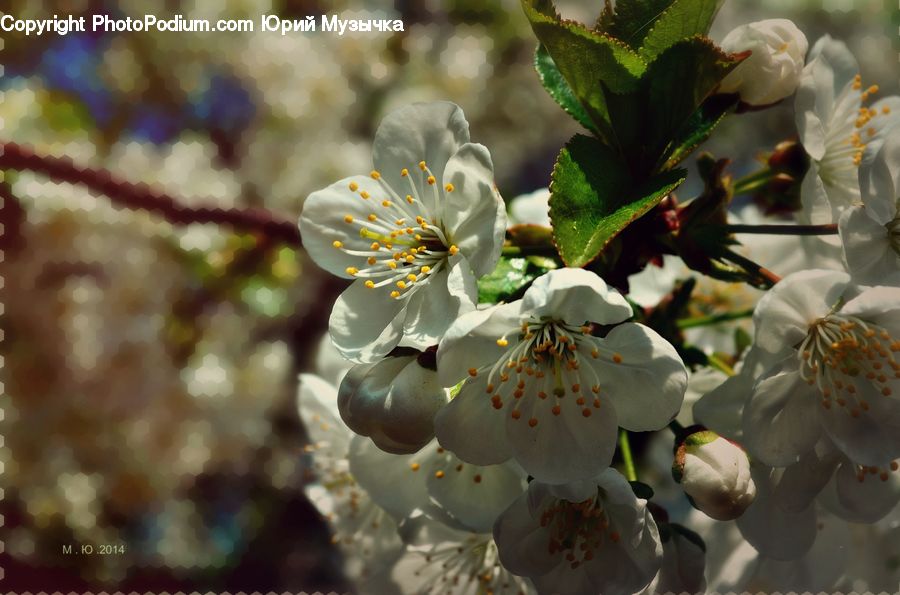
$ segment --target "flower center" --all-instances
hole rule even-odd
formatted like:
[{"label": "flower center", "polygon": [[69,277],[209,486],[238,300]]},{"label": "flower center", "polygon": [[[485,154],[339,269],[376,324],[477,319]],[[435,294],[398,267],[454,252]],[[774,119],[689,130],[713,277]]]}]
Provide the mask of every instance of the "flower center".
[{"label": "flower center", "polygon": [[870,407],[865,397],[876,392],[885,397],[891,396],[897,380],[900,376],[900,366],[893,355],[900,350],[900,342],[892,337],[888,331],[878,325],[867,323],[856,317],[831,314],[814,322],[799,348],[800,368],[801,375],[808,384],[817,386],[822,397],[822,406],[826,409],[831,409],[834,402],[855,418]]},{"label": "flower center", "polygon": [[[359,237],[372,241],[367,250],[350,249],[337,239],[333,244],[335,248],[361,259],[361,265],[346,268],[346,272],[353,277],[365,279],[365,286],[372,289],[385,287],[390,289],[390,297],[397,299],[408,298],[424,282],[446,265],[448,257],[456,254],[458,250],[443,227],[440,215],[441,193],[436,184],[436,179],[423,160],[418,166],[425,185],[431,188],[420,193],[408,169],[404,168],[400,175],[409,181],[408,192],[398,192],[375,170],[369,176],[377,182],[384,197],[379,201],[355,182],[349,183],[349,189],[359,194],[360,199],[371,205],[371,213],[361,220],[349,214],[344,216],[344,223],[358,228]],[[449,193],[455,189],[448,183],[443,190]]]},{"label": "flower center", "polygon": [[456,592],[456,587],[473,583],[478,586],[472,592],[485,593],[525,593],[519,580],[500,565],[496,546],[490,535],[481,535],[473,534],[460,543],[443,543],[432,546],[424,554],[425,563],[414,571],[415,576],[424,578],[423,584],[417,588],[416,593],[441,593]]},{"label": "flower center", "polygon": [[[622,363],[622,356],[606,348],[601,340],[591,335],[589,326],[574,326],[561,321],[530,319],[523,323],[514,344],[505,335],[497,340],[497,346],[508,347],[507,353],[491,366],[469,369],[470,376],[488,373],[487,392],[490,396],[494,409],[501,410],[508,404],[512,419],[520,420],[522,406],[527,400],[536,398],[548,404],[544,410],[556,416],[561,415],[565,400],[578,408],[583,418],[588,418],[602,405],[599,396],[601,388],[599,378],[591,366],[581,366],[581,358],[588,357],[595,359],[603,357],[617,364]],[[534,429],[539,423],[538,408],[529,408],[536,413],[526,421]]]},{"label": "flower center", "polygon": [[897,472],[900,466],[897,461],[892,461],[888,467],[857,465],[857,479],[861,484],[866,480],[867,476],[877,476],[881,481],[886,482],[890,477],[890,473]]},{"label": "flower center", "polygon": [[612,529],[598,496],[581,502],[575,503],[564,500],[556,500],[541,513],[540,524],[549,532],[548,551],[550,555],[563,554],[573,570],[577,568],[583,563],[591,560],[607,538],[616,544],[620,539],[619,533]]},{"label": "flower center", "polygon": [[832,187],[841,186],[853,187],[856,183],[857,169],[861,163],[867,144],[877,133],[877,129],[871,125],[871,121],[880,115],[890,114],[890,107],[885,105],[880,111],[865,105],[868,99],[879,91],[878,85],[872,85],[863,91],[861,76],[856,75],[852,84],[847,87],[837,99],[831,124],[825,138],[826,152],[820,164],[820,176],[825,184]]}]

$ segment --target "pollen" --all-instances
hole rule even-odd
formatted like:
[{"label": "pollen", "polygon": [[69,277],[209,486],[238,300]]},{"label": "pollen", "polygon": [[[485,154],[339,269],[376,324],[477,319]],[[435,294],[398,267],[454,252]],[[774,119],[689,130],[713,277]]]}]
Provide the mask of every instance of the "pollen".
[{"label": "pollen", "polygon": [[334,240],[332,244],[333,247],[339,249],[343,247],[343,243],[341,241],[337,240]]},{"label": "pollen", "polygon": [[410,465],[410,469],[413,471],[418,471],[420,468],[420,464],[415,462]]},{"label": "pollen", "polygon": [[359,272],[357,268],[352,266],[346,268],[345,271],[348,275],[355,275]]},{"label": "pollen", "polygon": [[614,353],[612,357],[613,362],[617,364],[622,363],[623,359],[620,353]]},{"label": "pollen", "polygon": [[454,191],[454,185],[451,183],[449,183],[445,185],[445,191],[449,193]]},{"label": "pollen", "polygon": [[370,177],[375,180],[379,180],[381,178],[381,174],[376,170],[374,170],[370,172]]},{"label": "pollen", "polygon": [[383,207],[387,208],[391,206],[392,204],[392,202],[388,200],[385,200],[381,203]]},{"label": "pollen", "polygon": [[517,409],[515,409],[511,411],[511,418],[515,420],[519,420],[521,416],[521,412]]},{"label": "pollen", "polygon": [[348,214],[344,216],[344,221],[349,224],[352,224],[354,220],[353,216]]},{"label": "pollen", "polygon": [[457,254],[459,250],[457,246],[455,245],[451,245],[448,250],[448,253],[452,256]]},{"label": "pollen", "polygon": [[468,374],[472,377],[476,377],[477,375],[477,369],[475,368],[469,368],[468,370]]},{"label": "pollen", "polygon": [[430,267],[426,265],[421,267],[421,271],[423,274],[427,274],[431,271],[431,267]]},{"label": "pollen", "polygon": [[406,289],[407,287],[407,283],[402,280],[396,282],[396,286],[401,289]]},{"label": "pollen", "polygon": [[438,479],[444,478],[445,474],[443,471],[439,470],[435,472],[434,476]]},{"label": "pollen", "polygon": [[406,201],[410,204],[412,204],[416,201],[414,199],[411,195],[407,195],[406,197]]},{"label": "pollen", "polygon": [[538,419],[534,417],[533,417],[529,419],[528,424],[529,426],[533,428],[537,426],[538,424]]},{"label": "pollen", "polygon": [[360,194],[361,198],[365,199],[369,199],[370,198],[370,194],[368,192],[364,191],[363,190]]},{"label": "pollen", "polygon": [[507,347],[509,343],[507,339],[501,338],[496,340],[496,344],[500,347]]},{"label": "pollen", "polygon": [[420,161],[418,165],[420,169],[420,170],[425,171],[427,168],[426,162],[423,160],[424,161]]},{"label": "pollen", "polygon": [[357,191],[359,187],[357,183],[355,182],[350,182],[348,188],[349,186],[350,191],[355,192]]},{"label": "pollen", "polygon": [[409,173],[407,168],[403,168],[400,173],[402,177],[407,177]]},{"label": "pollen", "polygon": [[376,286],[375,285],[374,281],[370,280],[366,280],[368,281],[365,281],[365,287],[372,289]]},{"label": "pollen", "polygon": [[394,291],[391,291],[390,296],[395,299],[400,297],[400,292],[396,290],[392,290]]},{"label": "pollen", "polygon": [[373,256],[371,256],[367,258],[367,264],[374,266],[377,262],[377,258]]},{"label": "pollen", "polygon": [[370,222],[374,222],[377,221],[377,216],[373,213],[374,214],[369,214],[368,217],[367,217]]},{"label": "pollen", "polygon": [[432,175],[430,176],[428,176],[426,180],[429,185],[434,185],[436,182],[436,178]]},{"label": "pollen", "polygon": [[561,407],[558,405],[554,405],[551,410],[552,414],[558,417],[561,413]]}]

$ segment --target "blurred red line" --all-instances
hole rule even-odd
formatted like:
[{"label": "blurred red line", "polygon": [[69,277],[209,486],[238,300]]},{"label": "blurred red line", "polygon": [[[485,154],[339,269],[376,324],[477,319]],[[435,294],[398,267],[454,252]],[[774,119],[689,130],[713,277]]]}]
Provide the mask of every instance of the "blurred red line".
[{"label": "blurred red line", "polygon": [[0,169],[25,170],[43,174],[55,181],[83,185],[95,192],[105,195],[115,204],[131,209],[147,211],[158,215],[174,225],[187,225],[195,223],[210,223],[227,225],[238,231],[262,233],[269,238],[297,248],[302,246],[299,230],[295,222],[280,220],[267,210],[255,208],[249,209],[223,208],[212,206],[185,206],[175,198],[144,183],[136,184],[115,178],[109,171],[86,168],[76,165],[70,158],[38,155],[28,148],[12,142],[0,143]]}]

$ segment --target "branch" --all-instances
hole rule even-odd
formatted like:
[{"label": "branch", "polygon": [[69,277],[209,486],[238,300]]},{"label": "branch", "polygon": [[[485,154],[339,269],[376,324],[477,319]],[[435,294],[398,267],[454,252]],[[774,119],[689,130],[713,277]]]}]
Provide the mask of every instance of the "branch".
[{"label": "branch", "polygon": [[838,234],[838,224],[808,225],[778,224],[762,224],[758,225],[748,224],[728,224],[721,226],[727,233],[739,234],[737,233],[756,234],[789,235],[833,235]]},{"label": "branch", "polygon": [[142,183],[135,184],[115,178],[109,171],[86,168],[77,165],[68,157],[37,156],[32,150],[12,142],[3,142],[0,146],[0,170],[26,170],[46,175],[54,181],[83,185],[96,192],[106,195],[113,203],[130,209],[146,211],[157,215],[174,225],[189,225],[195,223],[210,223],[231,226],[235,231],[260,233],[272,240],[280,241],[297,249],[302,245],[298,227],[294,222],[276,219],[268,210],[254,208],[250,209],[224,208],[211,206],[185,206],[173,197]]}]

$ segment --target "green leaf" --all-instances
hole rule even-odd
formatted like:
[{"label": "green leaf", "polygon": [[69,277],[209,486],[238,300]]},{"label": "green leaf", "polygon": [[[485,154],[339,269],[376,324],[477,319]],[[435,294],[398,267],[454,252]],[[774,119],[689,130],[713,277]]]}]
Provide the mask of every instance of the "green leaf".
[{"label": "green leaf", "polygon": [[608,3],[597,24],[602,30],[619,39],[636,49],[640,47],[654,23],[672,3],[674,0],[617,0],[614,12]]},{"label": "green leaf", "polygon": [[545,48],[601,136],[608,138],[611,132],[610,117],[606,102],[604,87],[623,94],[634,90],[647,65],[640,56],[623,43],[607,35],[589,30],[581,24],[570,21],[561,21],[548,0],[522,0],[523,9],[538,39]]},{"label": "green leaf", "polygon": [[699,35],[704,36],[708,33],[709,29],[719,7],[720,0],[675,0],[657,18],[643,40],[639,52],[647,61],[651,61],[665,50],[680,41]]},{"label": "green leaf", "polygon": [[479,303],[497,303],[501,301],[507,301],[514,296],[525,286],[529,284],[544,271],[530,264],[526,258],[507,258],[503,257],[500,261],[494,271],[478,280]]},{"label": "green leaf", "polygon": [[558,69],[548,51],[540,44],[535,53],[534,65],[542,84],[551,96],[566,112],[587,129],[595,132],[596,128],[592,121],[567,82]]},{"label": "green leaf", "polygon": [[552,176],[550,206],[550,212],[554,227],[554,237],[562,259],[569,266],[583,266],[593,261],[614,237],[632,222],[655,206],[685,179],[684,170],[675,170],[651,177],[640,188],[635,186],[621,157],[609,147],[596,139],[576,134],[560,152]]},{"label": "green leaf", "polygon": [[666,157],[680,145],[678,140],[690,118],[723,78],[740,62],[741,58],[724,53],[707,38],[696,37],[676,43],[666,50],[650,64],[636,91],[622,94],[610,89],[606,94],[610,112],[616,115],[612,122],[615,136],[635,175],[645,175],[666,165]]},{"label": "green leaf", "polygon": [[690,117],[681,128],[671,146],[668,158],[664,168],[668,169],[679,163],[704,142],[706,141],[716,126],[731,112],[735,109],[739,102],[739,96],[735,94],[720,94],[709,97]]}]

